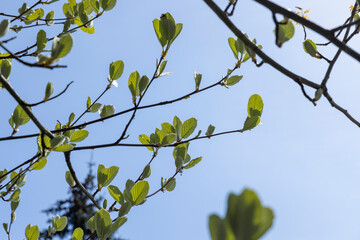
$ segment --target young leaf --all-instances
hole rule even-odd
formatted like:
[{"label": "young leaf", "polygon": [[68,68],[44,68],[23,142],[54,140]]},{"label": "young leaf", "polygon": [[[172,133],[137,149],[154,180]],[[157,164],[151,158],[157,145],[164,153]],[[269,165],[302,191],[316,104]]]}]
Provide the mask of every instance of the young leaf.
[{"label": "young leaf", "polygon": [[177,140],[180,141],[182,136],[181,131],[182,127],[182,123],[180,119],[176,116],[175,116],[173,120],[173,124],[175,131],[175,132],[177,136]]},{"label": "young leaf", "polygon": [[11,72],[12,66],[11,62],[7,59],[3,59],[1,62],[1,66],[0,66],[1,68],[0,69],[1,73],[5,79],[8,79]]},{"label": "young leaf", "polygon": [[43,50],[46,46],[47,42],[46,33],[44,30],[40,30],[37,34],[37,43],[36,41],[37,47],[37,52],[39,52]]},{"label": "young leaf", "polygon": [[20,105],[18,105],[15,109],[13,113],[11,118],[15,126],[20,126],[25,124],[30,121],[30,118]]},{"label": "young leaf", "polygon": [[184,139],[188,138],[194,131],[196,129],[197,125],[197,120],[194,118],[190,118],[183,123],[181,127],[181,137]]},{"label": "young leaf", "polygon": [[104,105],[102,109],[101,108],[100,117],[103,118],[113,115],[115,112],[115,107],[112,105]]},{"label": "young leaf", "polygon": [[[150,144],[150,139],[146,134],[142,134],[140,135],[139,136],[139,141],[143,144]],[[151,151],[154,151],[154,148],[150,146],[146,147],[148,149]]]},{"label": "young leaf", "polygon": [[320,99],[323,93],[323,89],[322,88],[318,88],[320,89],[317,89],[315,93],[315,97],[314,100],[317,101]]},{"label": "young leaf", "polygon": [[202,74],[198,74],[195,70],[194,74],[195,84],[195,88],[198,92],[202,78]]},{"label": "young leaf", "polygon": [[228,42],[231,49],[236,59],[239,60],[238,51],[236,47],[236,40],[234,38],[230,37],[229,39],[228,37]]},{"label": "young leaf", "polygon": [[166,182],[168,182],[165,188],[165,190],[170,192],[174,190],[176,186],[176,179],[174,178],[173,177],[170,181],[166,180]]},{"label": "young leaf", "polygon": [[141,77],[139,84],[139,95],[141,95],[144,90],[145,90],[149,83],[149,78],[145,75]]},{"label": "young leaf", "polygon": [[308,39],[306,39],[303,43],[303,47],[306,53],[308,53],[310,56],[315,57],[316,57],[317,53],[317,49],[316,45],[312,40]]},{"label": "young leaf", "polygon": [[255,116],[259,116],[259,118],[262,114],[264,104],[261,97],[258,94],[254,94],[249,98],[247,112],[248,110],[248,115],[250,118]]},{"label": "young leaf", "polygon": [[87,138],[89,134],[90,133],[86,130],[77,130],[79,131],[75,131],[72,135],[70,141],[73,142],[80,142]]},{"label": "young leaf", "polygon": [[56,219],[55,226],[56,231],[62,231],[66,226],[68,221],[66,216],[64,216],[62,217],[57,220]]},{"label": "young leaf", "polygon": [[227,79],[225,84],[228,86],[232,86],[239,82],[243,77],[243,76],[234,75]]},{"label": "young leaf", "polygon": [[113,185],[111,185],[107,187],[108,190],[110,195],[112,196],[114,200],[122,205],[123,203],[124,205],[124,197],[120,190],[119,189],[119,188]]},{"label": "young leaf", "polygon": [[53,93],[54,91],[53,83],[52,82],[48,82],[48,83],[45,90],[45,94],[44,101],[47,101]]},{"label": "young leaf", "polygon": [[59,59],[66,56],[70,51],[72,47],[73,43],[73,40],[70,34],[68,33],[66,34],[64,34],[60,39],[56,37],[54,39],[51,53],[51,57],[55,59]]},{"label": "young leaf", "polygon": [[120,78],[122,74],[124,69],[124,65],[123,61],[119,60],[115,62],[113,62],[111,63],[109,69],[110,77],[112,80],[116,80]]},{"label": "young leaf", "polygon": [[32,167],[30,168],[33,170],[40,170],[44,168],[47,162],[47,158],[46,157],[42,157],[41,159],[34,163]]},{"label": "young leaf", "polygon": [[116,4],[116,0],[100,0],[100,4],[102,8],[106,11],[108,11],[114,8]]},{"label": "young leaf", "polygon": [[59,152],[64,152],[71,151],[74,147],[74,145],[72,144],[64,144],[60,146],[54,148],[53,150]]},{"label": "young leaf", "polygon": [[113,166],[109,168],[105,168],[104,165],[100,164],[98,168],[97,174],[98,188],[100,191],[102,187],[104,187],[108,186],[118,173],[119,167]]},{"label": "young leaf", "polygon": [[148,193],[149,189],[149,183],[146,181],[140,181],[134,185],[131,190],[132,202],[136,205],[138,205],[144,201]]},{"label": "young leaf", "polygon": [[188,164],[184,166],[185,169],[189,169],[193,167],[199,163],[202,159],[202,157],[198,157],[198,158],[191,160]]},{"label": "young leaf", "polygon": [[9,30],[10,26],[10,20],[6,19],[4,19],[0,24],[0,37],[1,37],[7,34]]},{"label": "young leaf", "polygon": [[[278,33],[276,45],[279,47],[281,47],[283,43],[284,43],[289,40],[293,37],[295,32],[295,28],[293,23],[292,21],[288,19],[283,19],[278,25]],[[276,30],[274,30],[274,31],[276,35]]]},{"label": "young leaf", "polygon": [[67,183],[68,183],[71,188],[74,188],[75,186],[75,182],[70,172],[71,171],[66,171],[65,178]]},{"label": "young leaf", "polygon": [[129,214],[127,213],[131,210],[132,204],[129,202],[124,202],[126,203],[122,204],[119,210],[118,217],[121,217],[127,214]]},{"label": "young leaf", "polygon": [[83,230],[79,227],[75,229],[72,236],[72,240],[83,240],[84,233]]},{"label": "young leaf", "polygon": [[208,127],[207,132],[204,134],[209,137],[213,134],[213,133],[215,129],[215,126],[214,126],[210,124]]},{"label": "young leaf", "polygon": [[255,116],[251,117],[247,117],[243,127],[242,131],[245,131],[250,130],[257,126],[260,122],[260,117],[258,116]]},{"label": "young leaf", "polygon": [[135,72],[131,73],[129,77],[128,84],[129,89],[132,95],[132,99],[134,104],[135,104],[137,96],[139,95],[139,89],[140,75],[136,70]]},{"label": "young leaf", "polygon": [[33,226],[31,226],[30,224],[26,227],[25,232],[26,240],[38,240],[38,239],[40,235],[39,229],[37,225]]},{"label": "young leaf", "polygon": [[147,164],[144,168],[142,173],[141,176],[142,179],[148,178],[151,174],[151,168],[149,164]]}]

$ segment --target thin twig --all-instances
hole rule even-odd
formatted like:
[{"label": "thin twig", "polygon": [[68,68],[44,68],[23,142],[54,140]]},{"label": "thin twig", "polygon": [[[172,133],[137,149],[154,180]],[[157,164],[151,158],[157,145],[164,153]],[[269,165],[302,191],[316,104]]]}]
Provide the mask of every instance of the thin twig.
[{"label": "thin twig", "polygon": [[[281,14],[311,29],[326,38],[339,48],[358,61],[360,61],[360,53],[357,52],[339,40],[335,37],[333,32],[330,31],[325,29],[319,25],[300,16],[268,0],[253,0],[260,4],[272,11],[272,12]],[[215,3],[211,0],[204,0],[208,5],[211,4],[215,5]]]},{"label": "thin twig", "polygon": [[20,58],[15,55],[7,48],[2,44],[0,42],[0,47],[4,49],[6,51],[15,59],[21,63],[27,66],[32,67],[38,67],[51,69],[58,68],[65,68],[68,66],[62,65],[56,65],[50,66],[42,64],[36,63],[29,63],[25,61],[24,61]]},{"label": "thin twig", "polygon": [[15,91],[1,74],[0,75],[0,81],[3,86],[9,93],[17,102],[23,109],[34,123],[38,128],[39,130],[45,134],[51,139],[54,137],[52,133],[43,126],[40,122],[35,116],[30,109],[30,108],[27,107],[26,104]]},{"label": "thin twig", "polygon": [[60,96],[66,92],[69,87],[74,81],[72,81],[68,84],[67,85],[63,91],[53,97],[50,98],[46,100],[43,100],[39,102],[31,104],[25,104],[29,107],[37,106],[38,105],[52,100]]},{"label": "thin twig", "polygon": [[85,188],[78,179],[74,170],[71,163],[70,158],[70,152],[64,152],[65,160],[71,174],[73,178],[76,183],[77,187],[91,200],[98,209],[101,209],[100,205],[97,202],[94,198]]}]

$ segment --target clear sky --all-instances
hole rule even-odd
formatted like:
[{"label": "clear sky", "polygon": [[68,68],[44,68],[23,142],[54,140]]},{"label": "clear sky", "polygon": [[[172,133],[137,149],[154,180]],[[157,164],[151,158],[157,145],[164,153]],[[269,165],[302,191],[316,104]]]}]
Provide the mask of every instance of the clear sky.
[{"label": "clear sky", "polygon": [[[273,226],[262,239],[318,240],[359,239],[360,190],[359,129],[322,98],[315,108],[302,94],[298,85],[266,64],[259,68],[247,61],[236,74],[245,75],[241,82],[229,89],[218,87],[175,104],[139,111],[129,130],[130,137],[125,142],[138,143],[138,134],[149,134],[164,121],[171,122],[175,114],[183,120],[193,117],[198,118],[198,129],[205,131],[210,123],[216,126],[216,132],[242,128],[246,113],[247,99],[254,93],[261,95],[265,104],[260,127],[243,134],[229,135],[191,143],[189,152],[192,157],[203,156],[203,161],[177,178],[177,186],[173,192],[156,195],[130,212],[128,221],[118,232],[119,236],[130,240],[151,239],[194,240],[209,239],[208,216],[213,213],[225,216],[227,195],[231,192],[239,193],[246,187],[256,191],[264,204],[272,208],[275,214]],[[131,96],[126,84],[129,74],[136,70],[149,76],[154,72],[156,58],[160,57],[161,49],[152,27],[152,20],[167,12],[171,13],[176,21],[184,24],[183,30],[172,46],[167,56],[167,68],[173,75],[157,79],[143,100],[144,105],[185,95],[194,89],[193,70],[203,74],[202,86],[206,86],[219,80],[236,62],[226,40],[233,35],[206,5],[203,1],[185,0],[142,1],[119,1],[115,9],[105,14],[95,22],[96,33],[92,36],[82,32],[73,33],[74,43],[72,52],[60,62],[69,66],[65,69],[51,70],[31,69],[14,62],[10,80],[12,85],[25,100],[32,102],[42,99],[47,81],[53,81],[56,93],[60,91],[71,81],[75,82],[63,97],[35,108],[34,112],[48,128],[53,129],[57,119],[65,122],[72,111],[78,115],[84,110],[87,97],[96,98],[107,85],[108,64],[119,59],[125,61],[125,69],[118,88],[111,89],[99,102],[115,105],[117,111],[131,107]],[[263,46],[263,50],[291,70],[313,81],[321,82],[327,66],[325,62],[308,56],[302,49],[303,33],[301,27],[297,25],[294,38],[280,49],[275,46],[271,13],[252,0],[239,1],[233,20],[240,29]],[[40,212],[58,200],[66,198],[68,189],[64,176],[67,168],[61,153],[52,153],[44,170],[29,173],[26,185],[22,188],[21,201],[12,231],[14,240],[23,239],[26,224],[38,225],[42,229],[46,227],[47,216]],[[360,73],[359,63],[342,53],[327,86],[336,101],[360,119],[360,112],[358,108],[360,83],[357,79]],[[120,167],[119,173],[113,183],[122,189],[127,179],[137,177],[151,157],[151,151],[135,148],[109,148],[93,151],[95,162],[108,166],[116,165]],[[349,13],[349,7],[354,1],[311,1],[307,0],[289,1],[281,0],[276,2],[287,8],[294,9],[296,5],[310,10],[310,19],[328,28],[343,24]],[[33,155],[36,150],[35,139],[0,142],[0,168],[10,169]],[[130,114],[88,127],[91,135],[79,145],[86,145],[112,142],[118,138]],[[171,149],[162,149],[152,165],[151,192],[159,188],[161,177],[170,177],[175,170]],[[0,116],[0,136],[8,136],[12,131],[7,121],[17,104],[3,89],[0,93],[2,109]],[[91,150],[72,153],[72,162],[81,179],[86,176]],[[23,36],[7,46],[15,50],[34,43],[37,31],[24,30]],[[0,204],[0,222],[7,222],[10,214],[9,203]],[[1,0],[4,12],[15,13],[20,4]],[[36,131],[34,124],[29,123],[21,128],[19,135]],[[318,48],[322,54],[332,59],[335,48]],[[316,42],[326,41],[308,29],[308,36]],[[358,37],[349,44],[355,49],[360,50]],[[97,118],[96,114],[87,114],[86,121]],[[0,231],[0,239],[6,239],[5,231]],[[224,8],[226,0],[216,2]],[[56,32],[48,31],[49,37]],[[60,12],[54,17],[63,17]],[[54,6],[62,7],[60,2]]]}]

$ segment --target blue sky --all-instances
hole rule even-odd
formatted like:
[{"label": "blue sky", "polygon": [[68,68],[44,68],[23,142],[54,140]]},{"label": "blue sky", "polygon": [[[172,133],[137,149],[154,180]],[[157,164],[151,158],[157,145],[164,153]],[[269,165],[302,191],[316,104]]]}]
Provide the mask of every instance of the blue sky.
[{"label": "blue sky", "polygon": [[[229,89],[218,87],[175,104],[139,111],[129,130],[130,137],[127,142],[138,143],[138,134],[149,134],[164,121],[171,122],[175,114],[183,120],[193,117],[198,118],[198,129],[205,131],[209,124],[216,126],[216,132],[241,128],[246,117],[247,100],[254,93],[261,95],[265,104],[260,126],[249,132],[193,142],[189,149],[191,157],[203,156],[203,161],[177,178],[177,187],[173,192],[156,195],[130,212],[128,221],[119,231],[119,235],[127,239],[209,239],[207,224],[208,216],[213,213],[225,216],[227,195],[231,192],[239,193],[246,187],[256,191],[264,204],[272,208],[275,214],[273,226],[262,239],[267,240],[280,239],[305,240],[326,239],[359,239],[358,216],[360,212],[359,167],[359,129],[322,98],[314,108],[303,96],[298,85],[267,65],[258,68],[248,61],[235,73],[244,76],[241,82]],[[73,33],[74,45],[70,54],[60,62],[69,68],[54,70],[31,69],[14,62],[10,80],[12,85],[25,100],[32,102],[42,99],[47,81],[53,81],[56,92],[60,91],[71,81],[75,82],[64,96],[35,108],[34,112],[47,127],[52,129],[58,119],[64,123],[72,111],[78,115],[84,110],[87,97],[95,98],[106,88],[109,62],[122,59],[125,63],[124,75],[119,79],[119,87],[111,89],[99,102],[114,105],[117,111],[131,107],[131,94],[127,87],[127,80],[130,73],[136,70],[149,76],[154,72],[156,58],[160,57],[161,49],[152,27],[152,20],[167,12],[171,13],[176,21],[184,24],[183,30],[172,46],[167,56],[167,70],[174,74],[156,80],[143,100],[143,104],[150,104],[184,95],[194,89],[193,70],[203,74],[202,87],[218,81],[235,62],[226,39],[234,36],[202,1],[190,1],[159,0],[155,1],[119,1],[115,9],[105,14],[95,22],[96,33],[92,35],[80,32]],[[295,37],[280,49],[274,45],[273,25],[270,12],[254,1],[240,1],[232,20],[236,25],[263,46],[263,50],[291,70],[313,81],[321,82],[327,66],[326,62],[309,57],[302,49],[303,33],[301,27],[297,25]],[[41,171],[29,173],[27,182],[22,190],[21,201],[12,231],[14,240],[23,239],[25,226],[30,223],[45,228],[47,216],[39,211],[48,207],[58,199],[66,198],[68,189],[64,176],[67,169],[62,154],[52,153],[45,168]],[[359,83],[356,79],[360,72],[357,62],[342,54],[329,80],[328,87],[335,100],[360,120],[360,112],[357,107]],[[125,148],[110,148],[93,151],[95,162],[109,166],[116,165],[120,167],[119,173],[113,183],[122,188],[128,178],[135,179],[151,157],[151,152],[145,149]],[[347,18],[352,1],[275,1],[285,7],[293,9],[297,6],[310,9],[310,18],[325,27],[336,27]],[[1,157],[0,168],[11,168],[32,156],[36,149],[35,138],[17,141],[0,142]],[[87,128],[91,135],[79,145],[86,145],[112,142],[118,138],[130,115],[125,115]],[[159,187],[161,177],[170,177],[175,170],[171,149],[162,149],[152,165],[151,192]],[[0,93],[2,108],[0,120],[0,135],[6,136],[12,133],[7,121],[17,104],[3,89]],[[80,177],[85,177],[91,150],[72,153],[72,162]],[[37,31],[24,30],[17,40],[8,45],[12,50],[33,44]],[[0,206],[0,222],[7,222],[10,214],[9,204],[3,202]],[[32,133],[37,130],[32,123],[27,123],[18,134]],[[318,51],[331,58],[336,49],[331,46]],[[308,30],[308,36],[316,42],[325,42],[323,38]],[[19,5],[6,3],[9,13],[15,13]],[[355,39],[349,44],[355,49],[360,49],[360,43]],[[97,119],[97,114],[88,114],[84,120]],[[216,2],[225,7],[227,0]],[[0,230],[0,240],[7,236]],[[51,37],[56,31],[46,31]]]}]

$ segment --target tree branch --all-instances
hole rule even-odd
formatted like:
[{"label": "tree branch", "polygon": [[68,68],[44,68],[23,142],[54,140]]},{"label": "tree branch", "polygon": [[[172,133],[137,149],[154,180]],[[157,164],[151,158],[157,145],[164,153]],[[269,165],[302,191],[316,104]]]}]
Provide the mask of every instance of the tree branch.
[{"label": "tree branch", "polygon": [[101,209],[100,205],[97,202],[94,198],[85,188],[78,179],[74,170],[71,163],[70,158],[70,152],[64,152],[65,160],[71,174],[73,178],[76,183],[77,187],[91,200],[98,209]]},{"label": "tree branch", "polygon": [[54,137],[53,134],[42,125],[32,112],[26,105],[26,104],[15,91],[0,73],[0,82],[3,86],[9,93],[18,103],[23,109],[34,123],[39,129],[42,132],[52,139]]}]

